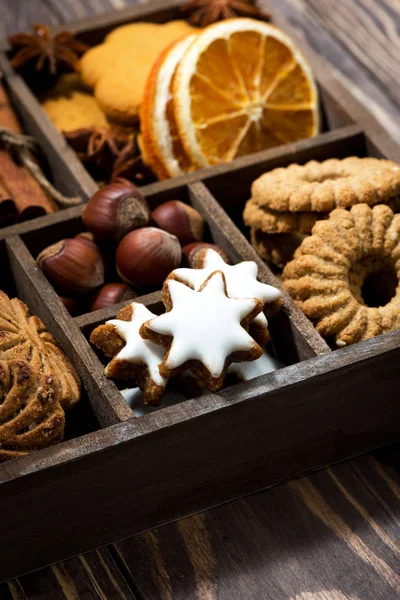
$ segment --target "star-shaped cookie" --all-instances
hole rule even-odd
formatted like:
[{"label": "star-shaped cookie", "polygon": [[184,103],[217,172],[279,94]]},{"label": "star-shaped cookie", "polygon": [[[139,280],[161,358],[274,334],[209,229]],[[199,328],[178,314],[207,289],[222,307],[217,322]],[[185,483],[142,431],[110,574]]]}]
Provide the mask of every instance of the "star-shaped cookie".
[{"label": "star-shaped cookie", "polygon": [[245,328],[262,310],[262,302],[256,298],[234,299],[227,296],[225,276],[221,271],[216,271],[209,276],[197,292],[186,285],[173,279],[166,280],[163,290],[163,300],[168,312],[143,324],[139,332],[143,337],[166,347],[167,351],[160,365],[160,374],[165,377],[172,376],[190,368],[208,389],[215,391],[222,387],[227,369],[231,363],[236,362],[255,360],[261,356],[262,349],[247,332]]},{"label": "star-shaped cookie", "polygon": [[112,359],[105,370],[105,376],[117,379],[134,379],[143,393],[144,404],[156,406],[161,403],[167,381],[160,373],[159,366],[165,354],[165,350],[160,346],[142,338],[139,334],[139,330],[143,323],[157,317],[142,304],[133,302],[118,313],[117,319],[108,321],[105,325],[98,326],[91,334],[90,341]]},{"label": "star-shaped cookie", "polygon": [[[271,305],[270,315],[276,314],[280,307],[281,292],[272,286],[257,281],[258,269],[257,264],[252,261],[246,261],[232,266],[226,263],[220,255],[212,249],[207,248],[196,255],[195,269],[180,268],[173,271],[169,277],[185,284],[197,291],[208,277],[217,270],[222,271],[226,279],[227,293],[230,298],[258,298],[266,306]],[[265,345],[269,338],[267,318],[262,311],[254,320],[251,325],[251,334],[261,346]]]}]

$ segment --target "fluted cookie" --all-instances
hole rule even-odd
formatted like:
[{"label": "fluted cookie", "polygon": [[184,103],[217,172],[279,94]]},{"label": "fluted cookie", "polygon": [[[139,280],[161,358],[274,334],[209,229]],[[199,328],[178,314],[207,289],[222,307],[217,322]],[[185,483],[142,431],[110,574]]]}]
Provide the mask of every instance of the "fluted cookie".
[{"label": "fluted cookie", "polygon": [[314,323],[318,332],[327,339],[333,339],[339,347],[351,344],[400,328],[400,214],[395,214],[387,205],[378,205],[372,208],[365,204],[358,204],[349,211],[342,209],[334,210],[327,221],[318,222],[313,229],[312,235],[306,238],[295,252],[294,260],[287,264],[283,272],[284,285],[299,306]]},{"label": "fluted cookie", "polygon": [[260,207],[280,212],[328,212],[337,207],[348,208],[359,203],[365,203],[371,205],[388,201],[400,194],[400,165],[385,159],[349,157],[344,159],[329,159],[323,162],[311,161],[304,165],[292,164],[285,168],[278,168],[266,173],[254,182],[252,188],[252,201]]}]

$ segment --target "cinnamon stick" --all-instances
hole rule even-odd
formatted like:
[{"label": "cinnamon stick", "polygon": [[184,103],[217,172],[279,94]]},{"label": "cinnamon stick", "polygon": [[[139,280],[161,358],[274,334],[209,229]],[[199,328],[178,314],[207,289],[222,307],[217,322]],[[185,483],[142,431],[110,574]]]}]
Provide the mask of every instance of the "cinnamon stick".
[{"label": "cinnamon stick", "polygon": [[[13,199],[20,220],[24,220],[38,216],[54,212],[58,210],[57,204],[50,198],[35,179],[24,166],[17,165],[14,160],[8,152],[4,150],[0,150],[0,183],[2,188],[8,191],[8,196],[7,200]],[[3,85],[0,82],[0,125],[7,128],[16,133],[23,133],[17,117],[11,105],[7,94]],[[0,192],[0,208],[5,199]]]}]

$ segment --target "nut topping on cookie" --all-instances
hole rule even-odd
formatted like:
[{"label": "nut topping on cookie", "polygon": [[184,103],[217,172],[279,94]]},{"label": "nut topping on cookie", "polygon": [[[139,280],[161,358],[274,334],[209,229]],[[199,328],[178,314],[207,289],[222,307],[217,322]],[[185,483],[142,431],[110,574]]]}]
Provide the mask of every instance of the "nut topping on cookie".
[{"label": "nut topping on cookie", "polygon": [[208,389],[215,390],[222,388],[224,376],[229,365],[234,362],[255,360],[261,356],[263,350],[251,337],[245,329],[249,324],[262,310],[262,302],[256,298],[234,299],[227,296],[225,276],[221,271],[216,271],[205,281],[198,292],[179,282],[171,279],[164,282],[163,299],[168,312],[144,324],[140,330],[140,334],[147,339],[167,347],[167,352],[160,366],[160,373],[167,378],[189,368],[199,377]]},{"label": "nut topping on cookie", "polygon": [[91,335],[90,341],[107,355],[113,358],[105,370],[105,376],[120,379],[135,379],[138,386],[142,390],[145,404],[156,405],[160,404],[167,382],[165,378],[160,375],[159,366],[166,351],[159,345],[143,339],[139,334],[139,330],[143,323],[157,317],[143,305],[135,302],[120,311],[118,318],[96,328]]}]

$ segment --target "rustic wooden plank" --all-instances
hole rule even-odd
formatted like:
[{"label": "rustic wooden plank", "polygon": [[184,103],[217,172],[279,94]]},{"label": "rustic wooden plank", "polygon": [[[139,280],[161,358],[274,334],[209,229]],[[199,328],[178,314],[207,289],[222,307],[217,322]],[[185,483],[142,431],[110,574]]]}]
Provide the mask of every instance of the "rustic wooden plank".
[{"label": "rustic wooden plank", "polygon": [[400,476],[396,471],[371,457],[362,457],[267,491],[121,542],[116,545],[120,562],[131,575],[144,600],[185,600],[189,598],[207,600],[265,600],[389,600],[400,596],[399,556],[400,548]]},{"label": "rustic wooden plank", "polygon": [[113,384],[103,376],[103,369],[96,356],[52,288],[20,238],[16,237],[9,237],[6,242],[9,259],[19,298],[27,303],[33,313],[39,316],[54,335],[73,362],[81,376],[89,395],[94,413],[102,426],[106,426],[132,418],[133,414]]},{"label": "rustic wooden plank", "polygon": [[8,35],[22,31],[29,31],[33,22],[39,22],[54,27],[59,25],[60,21],[55,11],[49,7],[47,3],[40,0],[29,0],[29,3],[22,0],[17,0],[11,5],[8,0],[0,0],[0,40],[4,41]]},{"label": "rustic wooden plank", "polygon": [[109,553],[106,549],[100,549],[93,552],[47,568],[0,585],[0,597],[4,600],[77,600],[81,598],[98,598],[102,600],[137,600]]},{"label": "rustic wooden plank", "polygon": [[[393,332],[353,347],[297,364],[257,379],[251,386],[241,384],[170,407],[70,441],[0,466],[2,485],[2,509],[7,516],[7,528],[2,529],[2,541],[8,552],[0,556],[0,579],[18,576],[22,569],[26,571],[88,551],[96,547],[203,510],[207,508],[378,446],[398,440],[399,332]],[[68,515],[68,536],[65,535],[65,522],[58,516],[65,511]],[[22,552],[21,548],[29,549],[33,543],[36,552]],[[386,380],[385,395],[381,393],[381,381]],[[31,506],[35,506],[35,519],[30,518]],[[47,534],[43,537],[43,522],[46,522]],[[321,403],[321,388],[327,391]],[[106,519],[107,527],[98,527]]]}]

